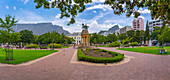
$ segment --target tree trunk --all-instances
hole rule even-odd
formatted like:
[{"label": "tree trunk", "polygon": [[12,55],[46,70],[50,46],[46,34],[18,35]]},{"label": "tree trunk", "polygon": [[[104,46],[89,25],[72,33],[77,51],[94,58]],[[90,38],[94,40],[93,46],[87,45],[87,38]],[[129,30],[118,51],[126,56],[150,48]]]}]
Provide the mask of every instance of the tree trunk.
[{"label": "tree trunk", "polygon": [[9,46],[9,41],[8,44],[8,54],[9,60],[10,62],[10,57]]},{"label": "tree trunk", "polygon": [[54,50],[53,43],[52,41],[52,50]]}]

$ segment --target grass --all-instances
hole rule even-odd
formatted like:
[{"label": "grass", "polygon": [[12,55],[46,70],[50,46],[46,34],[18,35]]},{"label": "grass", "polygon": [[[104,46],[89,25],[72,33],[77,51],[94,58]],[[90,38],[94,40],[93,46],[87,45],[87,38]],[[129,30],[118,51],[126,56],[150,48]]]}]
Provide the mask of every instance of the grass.
[{"label": "grass", "polygon": [[162,55],[170,55],[170,46],[166,46],[163,48],[167,50],[167,53],[160,54],[159,52],[161,48],[159,46],[155,46],[153,47],[142,47],[128,48],[118,48],[118,50],[122,50],[136,52],[145,53],[149,54]]},{"label": "grass", "polygon": [[110,47],[107,45],[97,45],[97,47]]},{"label": "grass", "polygon": [[15,50],[14,48],[13,52],[13,56],[14,60],[12,61],[5,61],[6,57],[6,52],[2,50],[4,49],[0,49],[0,63],[16,64],[20,64],[21,63],[26,62],[37,59],[38,58],[51,54],[55,52],[57,52],[57,50]]}]

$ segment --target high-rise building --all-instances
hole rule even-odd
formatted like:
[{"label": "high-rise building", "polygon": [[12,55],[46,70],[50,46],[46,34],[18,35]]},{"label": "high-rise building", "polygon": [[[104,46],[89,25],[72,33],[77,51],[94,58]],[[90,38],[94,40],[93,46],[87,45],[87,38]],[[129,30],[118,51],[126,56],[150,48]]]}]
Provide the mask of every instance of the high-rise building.
[{"label": "high-rise building", "polygon": [[141,18],[137,18],[139,19],[134,19],[133,22],[133,30],[136,30],[134,31],[139,30],[144,30],[144,20]]},{"label": "high-rise building", "polygon": [[[153,26],[154,27],[155,26],[162,27],[163,25],[163,20],[152,20],[154,21],[149,21],[149,33],[151,34],[154,30]],[[169,26],[170,29],[170,25],[166,24],[168,26]]]}]

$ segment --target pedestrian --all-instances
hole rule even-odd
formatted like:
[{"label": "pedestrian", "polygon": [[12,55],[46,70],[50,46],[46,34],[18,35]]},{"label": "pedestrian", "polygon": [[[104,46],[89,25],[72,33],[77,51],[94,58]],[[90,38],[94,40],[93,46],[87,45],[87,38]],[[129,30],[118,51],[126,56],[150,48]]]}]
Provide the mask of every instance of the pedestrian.
[{"label": "pedestrian", "polygon": [[164,49],[164,53],[167,53],[166,49]]},{"label": "pedestrian", "polygon": [[163,53],[162,48],[159,53],[162,54]]}]

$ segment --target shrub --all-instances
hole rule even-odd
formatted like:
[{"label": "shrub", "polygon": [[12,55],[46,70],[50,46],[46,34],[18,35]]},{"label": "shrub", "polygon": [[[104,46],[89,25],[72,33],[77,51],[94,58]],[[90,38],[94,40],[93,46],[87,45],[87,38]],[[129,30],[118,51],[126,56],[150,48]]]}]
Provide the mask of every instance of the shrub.
[{"label": "shrub", "polygon": [[40,48],[48,48],[45,46],[40,46]]},{"label": "shrub", "polygon": [[98,54],[98,51],[93,52],[97,54]]},{"label": "shrub", "polygon": [[103,56],[103,54],[100,55]]},{"label": "shrub", "polygon": [[25,47],[28,48],[38,48],[40,46],[36,44],[29,44]]},{"label": "shrub", "polygon": [[118,41],[116,41],[111,43],[110,42],[109,47],[117,47],[122,44]]},{"label": "shrub", "polygon": [[[59,44],[54,43],[53,46],[55,48],[61,48],[62,46],[63,45]],[[49,46],[47,47],[52,48],[52,43],[47,45]]]},{"label": "shrub", "polygon": [[[124,54],[121,54],[116,52],[108,51],[108,52],[111,52],[111,54],[114,54],[117,55],[117,56],[114,57],[110,57],[110,58],[104,58],[104,57],[92,57],[92,56],[85,55],[82,51],[81,49],[78,49],[77,56],[78,56],[78,59],[79,61],[87,61],[87,62],[93,62],[93,63],[114,63],[114,62],[117,62],[123,60],[124,57]],[[101,50],[101,51],[105,51],[105,50]],[[107,50],[106,50],[107,51]]]},{"label": "shrub", "polygon": [[129,46],[137,46],[138,44],[138,42],[134,42],[129,44],[131,45]]}]

